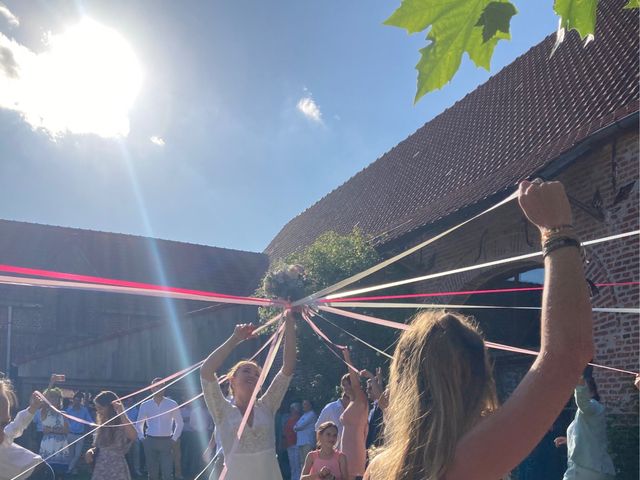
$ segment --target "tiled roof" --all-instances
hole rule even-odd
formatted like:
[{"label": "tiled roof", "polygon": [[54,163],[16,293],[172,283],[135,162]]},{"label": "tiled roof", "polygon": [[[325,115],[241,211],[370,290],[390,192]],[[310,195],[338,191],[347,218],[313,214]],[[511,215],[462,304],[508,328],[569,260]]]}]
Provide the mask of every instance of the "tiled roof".
[{"label": "tiled roof", "polygon": [[58,271],[155,284],[162,283],[157,267],[159,258],[168,285],[183,288],[213,291],[220,293],[240,295],[252,295],[268,266],[268,258],[264,254],[248,252],[128,235],[4,220],[0,220],[0,263],[32,268]]},{"label": "tiled roof", "polygon": [[626,0],[600,1],[595,39],[585,49],[576,32],[570,32],[553,57],[549,58],[556,34],[549,36],[454,105],[429,122],[370,165],[284,226],[265,251],[271,258],[279,258],[310,244],[325,231],[348,233],[357,225],[364,233],[377,236],[386,232],[385,241],[396,239],[416,229],[435,222],[465,207],[473,205],[514,186],[516,182],[540,170],[598,130],[638,111],[638,10],[623,10]]}]

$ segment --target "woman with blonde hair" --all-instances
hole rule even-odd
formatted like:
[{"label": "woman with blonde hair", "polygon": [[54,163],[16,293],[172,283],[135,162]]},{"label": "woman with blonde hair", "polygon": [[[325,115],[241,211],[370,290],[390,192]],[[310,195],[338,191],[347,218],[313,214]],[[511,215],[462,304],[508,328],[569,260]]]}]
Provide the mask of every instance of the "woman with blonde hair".
[{"label": "woman with blonde hair", "polygon": [[97,416],[97,422],[100,426],[109,420],[109,424],[102,428],[98,429],[95,435],[93,447],[86,452],[85,457],[88,464],[94,464],[92,480],[130,480],[131,476],[125,456],[131,446],[137,439],[137,432],[124,410],[124,406],[115,393],[108,391],[103,391],[94,398]]},{"label": "woman with blonde hair", "polygon": [[545,272],[541,319],[541,349],[531,368],[513,393],[501,407],[497,403],[492,371],[484,341],[477,326],[469,319],[453,313],[419,314],[401,336],[392,361],[389,384],[390,402],[385,414],[384,447],[379,449],[364,478],[374,480],[418,479],[423,480],[496,480],[505,476],[525,458],[543,437],[566,403],[577,378],[593,354],[593,338],[588,287],[584,276],[578,241],[573,230],[570,206],[562,185],[557,182],[525,181],[520,184],[519,203],[525,215],[541,232]]},{"label": "woman with blonde hair", "polygon": [[[47,459],[47,461],[55,473],[57,479],[62,479],[66,474],[70,460],[70,453],[68,447],[67,434],[69,430],[68,421],[61,415],[45,404],[40,411],[41,422],[43,427],[43,436],[41,441],[39,453],[42,458]],[[56,387],[52,387],[45,390],[43,394],[50,404],[59,410],[62,409],[62,391]]]},{"label": "woman with blonde hair", "polygon": [[240,439],[236,443],[237,433],[261,373],[260,367],[253,361],[242,361],[233,366],[227,375],[233,396],[232,401],[225,398],[220,388],[216,371],[236,346],[243,341],[252,337],[253,325],[237,325],[229,339],[208,356],[201,368],[201,380],[205,401],[214,421],[222,445],[227,473],[226,480],[268,479],[277,480],[282,478],[277,460],[275,446],[275,414],[279,408],[290,383],[294,371],[296,359],[296,343],[295,322],[292,311],[286,311],[283,366],[273,379],[265,393],[256,400]]}]

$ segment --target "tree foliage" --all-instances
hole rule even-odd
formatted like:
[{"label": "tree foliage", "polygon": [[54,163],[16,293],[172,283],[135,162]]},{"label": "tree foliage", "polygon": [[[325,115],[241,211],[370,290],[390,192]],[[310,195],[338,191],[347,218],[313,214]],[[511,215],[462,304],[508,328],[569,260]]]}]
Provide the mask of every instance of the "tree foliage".
[{"label": "tree foliage", "polygon": [[[516,7],[508,0],[402,0],[400,7],[386,20],[384,24],[405,29],[410,34],[421,32],[427,32],[428,45],[420,50],[421,57],[416,67],[418,71],[416,102],[427,93],[441,88],[452,79],[459,68],[465,52],[476,66],[489,70],[494,49],[498,41],[510,39],[510,20],[517,12]],[[560,42],[565,30],[577,30],[582,39],[594,37],[598,0],[555,0],[554,10],[560,17],[558,36]],[[640,0],[630,0],[624,8],[639,8]]]},{"label": "tree foliage", "polygon": [[[379,255],[372,246],[368,238],[355,228],[349,235],[340,235],[334,232],[326,232],[305,249],[272,264],[269,271],[281,269],[286,265],[298,264],[304,267],[307,278],[305,296],[313,293],[364,270],[382,260]],[[329,351],[327,347],[301,319],[298,323],[298,361],[295,380],[292,384],[292,396],[298,399],[307,398],[315,401],[318,407],[332,398],[336,398],[336,387],[342,374],[346,373],[346,366]],[[383,349],[392,344],[396,334],[392,329],[374,326],[346,318],[323,313],[325,318],[362,339]],[[341,330],[316,317],[314,321],[335,343],[354,346],[352,357],[359,367],[371,369],[386,362],[385,358],[354,340]],[[261,318],[265,320],[272,317],[276,310],[264,308],[260,313]],[[262,287],[256,294],[264,296],[264,291]]]}]

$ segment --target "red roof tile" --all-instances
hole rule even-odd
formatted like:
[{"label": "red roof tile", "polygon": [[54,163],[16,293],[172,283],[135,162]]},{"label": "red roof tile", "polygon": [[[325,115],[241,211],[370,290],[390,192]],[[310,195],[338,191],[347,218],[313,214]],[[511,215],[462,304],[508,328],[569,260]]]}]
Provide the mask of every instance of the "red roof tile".
[{"label": "red roof tile", "polygon": [[386,232],[385,241],[394,239],[504,191],[547,165],[595,132],[638,110],[638,14],[636,10],[622,10],[626,0],[600,1],[595,39],[585,49],[576,32],[571,32],[553,57],[549,58],[556,34],[548,37],[444,112],[429,122],[370,165],[284,226],[264,252],[273,258],[279,258],[310,244],[325,231],[348,233],[357,225],[364,233],[377,236]]}]

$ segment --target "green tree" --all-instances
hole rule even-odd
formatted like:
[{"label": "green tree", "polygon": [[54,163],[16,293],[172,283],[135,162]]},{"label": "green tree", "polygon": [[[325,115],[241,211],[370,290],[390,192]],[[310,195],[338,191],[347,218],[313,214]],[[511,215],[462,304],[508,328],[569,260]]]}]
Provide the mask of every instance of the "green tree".
[{"label": "green tree", "polygon": [[[494,49],[499,40],[510,40],[510,20],[517,12],[516,7],[508,0],[402,0],[400,7],[386,20],[384,24],[406,29],[409,34],[427,31],[428,45],[420,50],[421,57],[416,67],[418,74],[415,102],[427,93],[441,88],[452,79],[459,68],[464,53],[466,53],[476,66],[489,70]],[[554,10],[560,18],[560,22],[555,49],[563,39],[565,30],[577,30],[582,39],[591,40],[595,32],[596,16],[598,0],[555,0]],[[625,8],[639,8],[640,0],[629,0]]]},{"label": "green tree", "polygon": [[[368,238],[355,228],[349,235],[340,235],[332,231],[324,233],[305,249],[272,264],[271,270],[277,270],[285,265],[300,264],[305,268],[307,280],[305,295],[309,295],[366,269],[382,260]],[[298,362],[295,379],[292,383],[292,397],[300,399],[305,398],[313,399],[319,408],[330,399],[336,397],[336,387],[342,374],[346,373],[346,366],[328,350],[327,346],[315,334],[305,322],[298,321]],[[357,367],[370,369],[387,364],[388,359],[351,338],[341,328],[374,345],[383,350],[393,343],[397,333],[391,329],[380,327],[339,316],[322,313],[329,322],[314,316],[314,321],[335,343],[353,346],[353,359]],[[262,320],[270,319],[277,311],[273,309],[265,308],[259,313]],[[262,288],[256,293],[261,296],[266,296]],[[340,328],[336,328],[328,322],[336,323]],[[406,316],[402,316],[397,318],[401,322]],[[385,311],[385,318],[389,318]]]}]

